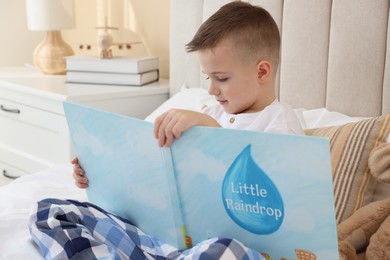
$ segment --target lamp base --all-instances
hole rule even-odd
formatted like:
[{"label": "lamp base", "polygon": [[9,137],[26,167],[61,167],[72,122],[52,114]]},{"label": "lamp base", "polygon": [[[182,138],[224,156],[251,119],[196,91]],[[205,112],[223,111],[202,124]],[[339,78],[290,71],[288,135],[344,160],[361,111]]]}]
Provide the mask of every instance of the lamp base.
[{"label": "lamp base", "polygon": [[48,74],[66,74],[66,62],[65,57],[74,55],[72,48],[66,43],[62,39],[60,31],[48,31],[44,40],[36,48],[34,52],[34,62],[35,66],[39,68],[43,73]]}]

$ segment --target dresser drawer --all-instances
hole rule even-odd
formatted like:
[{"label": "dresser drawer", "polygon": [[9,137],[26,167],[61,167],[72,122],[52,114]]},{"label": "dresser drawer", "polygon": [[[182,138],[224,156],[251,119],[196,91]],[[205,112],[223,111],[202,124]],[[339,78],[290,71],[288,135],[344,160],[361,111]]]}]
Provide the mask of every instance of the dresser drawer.
[{"label": "dresser drawer", "polygon": [[[69,158],[69,135],[66,120],[64,116],[30,106],[24,105],[20,103],[0,98],[0,144],[6,147],[11,147],[17,153],[26,154],[38,158],[45,158],[46,162],[42,163],[49,164],[55,162],[64,162],[64,158]],[[3,159],[0,156],[0,161]]]},{"label": "dresser drawer", "polygon": [[9,165],[0,161],[0,186],[8,183],[17,178],[26,174],[27,174],[27,172]]}]

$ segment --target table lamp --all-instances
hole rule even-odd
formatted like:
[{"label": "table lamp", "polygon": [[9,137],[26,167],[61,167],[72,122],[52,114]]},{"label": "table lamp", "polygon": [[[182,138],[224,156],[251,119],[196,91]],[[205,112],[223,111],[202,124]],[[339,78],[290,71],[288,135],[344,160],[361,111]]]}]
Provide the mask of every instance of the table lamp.
[{"label": "table lamp", "polygon": [[35,31],[46,31],[46,37],[36,48],[33,55],[35,66],[39,68],[44,74],[65,74],[66,70],[66,61],[64,57],[74,55],[72,48],[68,44],[63,41],[60,30],[73,28],[75,27],[74,10],[74,4],[73,0],[26,0],[26,5],[28,29]]}]

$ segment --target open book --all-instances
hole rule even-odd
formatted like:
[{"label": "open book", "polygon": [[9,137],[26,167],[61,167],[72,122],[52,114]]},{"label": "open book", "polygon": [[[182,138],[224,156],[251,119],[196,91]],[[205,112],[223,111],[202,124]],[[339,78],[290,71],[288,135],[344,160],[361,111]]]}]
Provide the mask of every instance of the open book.
[{"label": "open book", "polygon": [[209,238],[219,236],[235,238],[257,251],[268,254],[272,259],[310,259],[303,256],[319,259],[338,259],[338,251],[329,147],[328,140],[324,138],[264,133],[250,131],[200,127],[194,127],[187,131],[169,148],[159,148],[154,137],[152,123],[71,103],[65,102],[64,107],[76,153],[89,181],[87,192],[90,202],[131,221],[145,232],[181,249]]}]

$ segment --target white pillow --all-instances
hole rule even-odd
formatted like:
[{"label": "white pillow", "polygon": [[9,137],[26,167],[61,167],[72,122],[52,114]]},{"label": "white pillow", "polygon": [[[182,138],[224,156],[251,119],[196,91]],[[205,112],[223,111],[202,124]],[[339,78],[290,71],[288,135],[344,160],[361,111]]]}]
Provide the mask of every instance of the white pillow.
[{"label": "white pillow", "polygon": [[[320,128],[325,127],[336,126],[360,121],[369,118],[367,117],[351,117],[341,113],[327,110],[326,108],[320,108],[316,109],[307,110],[303,109],[295,109],[296,113],[301,113],[303,118],[306,125],[306,129],[315,128]],[[390,134],[387,139],[387,142],[390,143]]]},{"label": "white pillow", "polygon": [[158,116],[167,111],[173,108],[184,109],[196,111],[200,112],[205,105],[209,106],[218,103],[213,96],[209,95],[206,89],[198,88],[189,88],[185,85],[183,85],[180,91],[167,100],[149,115],[144,119],[147,121],[153,122]]},{"label": "white pillow", "polygon": [[304,118],[306,125],[307,129],[341,125],[348,123],[360,121],[368,117],[351,117],[341,113],[327,110],[326,108],[317,108],[319,109],[302,110],[302,114]]}]

